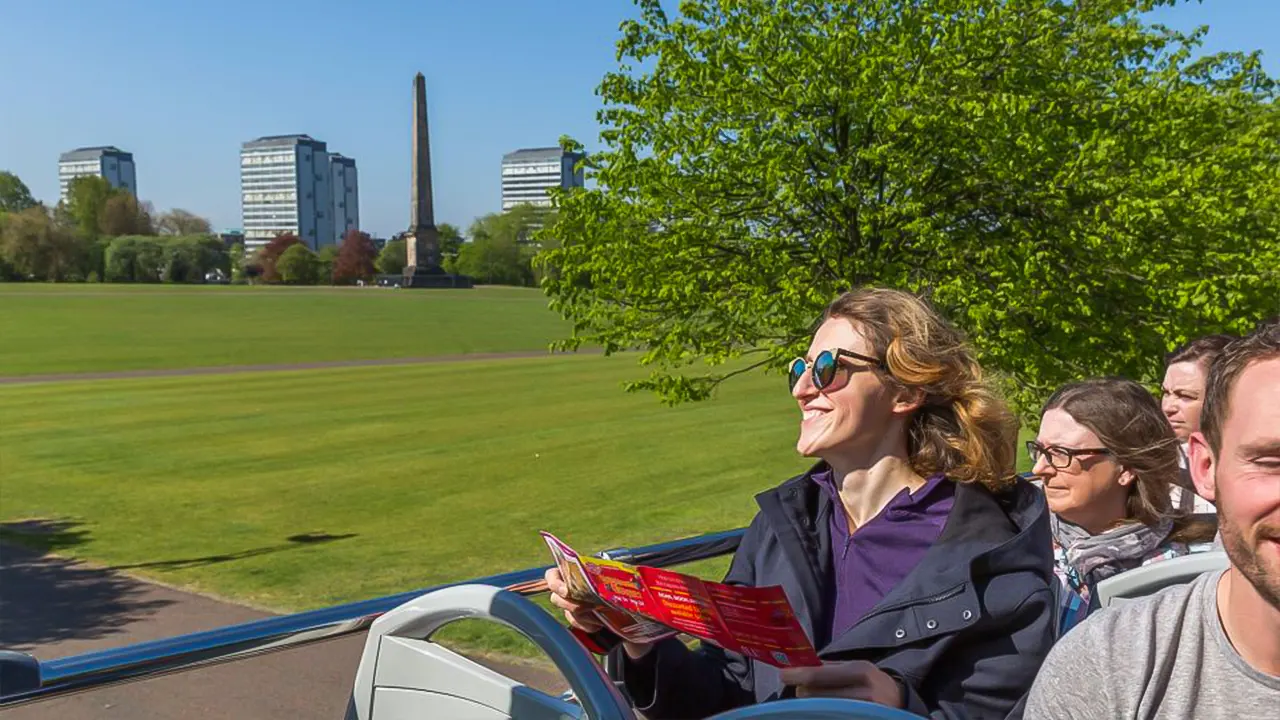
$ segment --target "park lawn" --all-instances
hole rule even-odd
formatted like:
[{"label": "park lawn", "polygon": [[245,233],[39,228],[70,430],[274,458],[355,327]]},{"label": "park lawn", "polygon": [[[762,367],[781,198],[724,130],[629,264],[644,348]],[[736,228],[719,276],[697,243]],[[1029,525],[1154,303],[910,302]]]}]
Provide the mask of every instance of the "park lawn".
[{"label": "park lawn", "polygon": [[547,308],[547,299],[536,289],[492,287],[461,291],[413,291],[372,288],[309,288],[222,286],[0,283],[0,376],[396,358],[478,353],[546,350],[551,341],[568,337],[571,326]]},{"label": "park lawn", "polygon": [[[734,379],[711,402],[668,408],[646,394],[623,394],[619,384],[640,374],[633,358],[590,355],[390,367],[64,383],[0,387],[0,522],[43,521],[56,532],[19,540],[179,586],[283,611],[309,609],[546,563],[549,559],[536,531],[548,529],[585,551],[649,543],[746,525],[755,509],[753,495],[808,466],[793,452],[797,415],[780,376],[756,374]],[[449,637],[469,648],[525,656],[533,651],[513,633],[474,626],[459,626]],[[699,575],[720,576],[727,560],[699,563]]]},{"label": "park lawn", "polygon": [[53,550],[188,588],[284,611],[314,608],[544,563],[549,559],[536,531],[550,529],[585,550],[640,544],[740,526],[751,519],[754,492],[779,482],[806,465],[793,451],[796,416],[780,376],[740,377],[713,402],[668,409],[650,395],[622,393],[621,382],[642,374],[633,358],[592,355],[410,366],[86,382],[0,387],[0,522],[39,519],[61,524],[61,531],[42,540]]}]

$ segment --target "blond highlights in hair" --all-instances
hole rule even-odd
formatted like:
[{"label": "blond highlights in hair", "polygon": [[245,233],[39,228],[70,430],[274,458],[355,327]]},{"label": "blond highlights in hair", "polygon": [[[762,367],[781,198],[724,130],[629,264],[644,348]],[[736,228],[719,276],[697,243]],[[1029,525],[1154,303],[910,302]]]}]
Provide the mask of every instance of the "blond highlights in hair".
[{"label": "blond highlights in hair", "polygon": [[882,357],[889,371],[878,371],[886,381],[900,389],[916,389],[923,395],[922,405],[911,417],[908,432],[908,457],[913,470],[923,477],[942,473],[955,482],[980,484],[995,492],[1006,489],[1015,481],[1015,443],[1018,425],[1015,415],[985,379],[981,368],[962,334],[919,297],[903,291],[879,288],[864,288],[845,293],[829,305],[822,319],[840,318],[855,323],[878,357]]}]

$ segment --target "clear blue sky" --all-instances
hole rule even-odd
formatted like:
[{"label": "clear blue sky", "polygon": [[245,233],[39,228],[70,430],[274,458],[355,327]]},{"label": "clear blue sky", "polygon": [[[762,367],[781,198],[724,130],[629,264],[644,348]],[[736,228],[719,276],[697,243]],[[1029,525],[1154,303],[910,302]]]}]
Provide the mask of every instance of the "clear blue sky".
[{"label": "clear blue sky", "polygon": [[[57,155],[79,146],[112,144],[134,153],[140,194],[161,210],[179,206],[209,217],[216,228],[239,227],[239,143],[262,135],[307,133],[357,161],[360,175],[361,226],[384,237],[407,226],[412,75],[420,70],[427,77],[437,220],[466,228],[475,217],[500,209],[499,163],[503,153],[522,147],[552,145],[565,133],[598,148],[595,87],[603,74],[615,66],[614,49],[619,21],[635,13],[630,0],[255,0],[179,1],[0,0],[4,37],[0,41],[0,168],[18,173],[41,201],[57,202]],[[1206,49],[1263,49],[1269,73],[1280,76],[1280,0],[1207,0],[1158,13],[1159,20],[1183,29],[1206,23],[1212,28]]]}]

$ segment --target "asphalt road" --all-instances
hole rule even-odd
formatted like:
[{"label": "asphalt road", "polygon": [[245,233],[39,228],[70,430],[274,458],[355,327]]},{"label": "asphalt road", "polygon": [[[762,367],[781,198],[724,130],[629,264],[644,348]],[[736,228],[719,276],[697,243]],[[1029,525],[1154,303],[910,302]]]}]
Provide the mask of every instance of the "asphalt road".
[{"label": "asphalt road", "polygon": [[[0,649],[18,650],[49,659],[214,628],[267,617],[269,613],[140,581],[115,571],[7,545],[0,545]],[[0,713],[4,720],[166,719],[191,717],[212,720],[279,720],[303,718],[342,718],[364,641],[364,633],[247,659],[100,689],[11,709]],[[539,665],[481,659],[484,664],[541,690],[558,694],[567,687],[559,675]]]}]

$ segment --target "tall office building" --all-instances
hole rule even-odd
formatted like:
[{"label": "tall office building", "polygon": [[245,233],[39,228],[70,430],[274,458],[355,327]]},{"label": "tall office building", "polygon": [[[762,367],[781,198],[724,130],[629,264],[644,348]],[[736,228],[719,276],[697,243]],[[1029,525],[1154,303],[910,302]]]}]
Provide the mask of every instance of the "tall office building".
[{"label": "tall office building", "polygon": [[307,135],[282,135],[262,137],[242,144],[241,157],[242,220],[246,249],[257,249],[281,233],[293,233],[314,251],[334,240],[331,183],[331,168],[326,144]]},{"label": "tall office building", "polygon": [[335,242],[340,244],[347,231],[359,228],[358,193],[358,180],[355,159],[334,153],[329,156],[332,196],[331,214],[333,218]]},{"label": "tall office building", "polygon": [[506,211],[520,204],[528,204],[537,207],[551,207],[551,200],[547,193],[549,189],[557,187],[566,188],[583,186],[583,172],[575,169],[575,164],[583,158],[583,154],[566,152],[559,147],[521,149],[504,155],[502,162],[502,210]]},{"label": "tall office building", "polygon": [[137,198],[136,173],[132,154],[121,150],[113,146],[101,146],[81,148],[61,154],[59,158],[59,170],[60,200],[66,201],[70,182],[77,177],[94,175],[103,177],[115,188],[127,190]]}]

